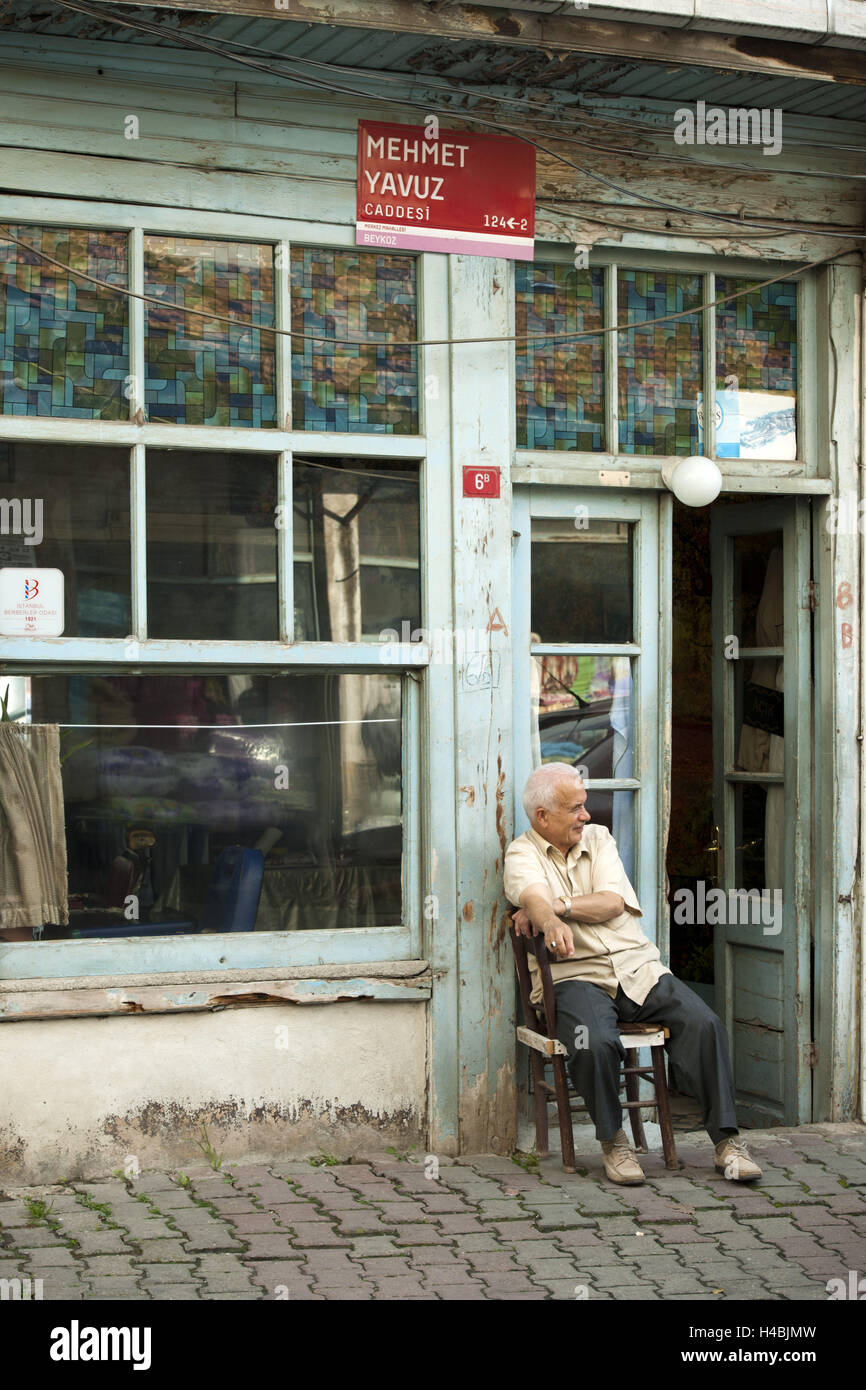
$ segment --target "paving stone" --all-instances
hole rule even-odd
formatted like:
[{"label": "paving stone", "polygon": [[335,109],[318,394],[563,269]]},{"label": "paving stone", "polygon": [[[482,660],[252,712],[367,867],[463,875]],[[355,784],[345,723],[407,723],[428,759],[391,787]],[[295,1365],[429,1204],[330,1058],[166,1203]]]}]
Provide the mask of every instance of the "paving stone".
[{"label": "paving stone", "polygon": [[99,1254],[88,1257],[84,1262],[89,1274],[99,1276],[114,1275],[136,1275],[138,1267],[132,1262],[136,1259],[135,1254],[127,1249],[126,1255]]},{"label": "paving stone", "polygon": [[469,1234],[460,1236],[459,1243],[459,1248],[461,1252],[479,1253],[484,1252],[503,1252],[503,1246],[495,1236],[488,1234]]},{"label": "paving stone", "polygon": [[[351,1238],[339,1235],[328,1225],[320,1225],[297,1221],[292,1224],[291,1230],[293,1246],[301,1248],[308,1247],[316,1248],[339,1247],[349,1248],[353,1243]],[[276,1237],[255,1236],[249,1239],[259,1242],[263,1240],[276,1240]]]},{"label": "paving stone", "polygon": [[402,1300],[413,1295],[421,1297],[429,1297],[429,1291],[424,1288],[420,1276],[402,1275],[393,1278],[385,1277],[374,1277],[377,1298],[386,1300],[395,1299]]},{"label": "paving stone", "polygon": [[414,1264],[421,1266],[436,1266],[445,1267],[454,1265],[460,1261],[460,1256],[457,1250],[449,1247],[441,1247],[434,1246],[428,1247],[408,1248],[405,1253],[409,1255]]},{"label": "paving stone", "polygon": [[[445,1234],[435,1225],[429,1225],[422,1223],[414,1223],[410,1225],[397,1225],[391,1228],[391,1237],[397,1246],[412,1245],[451,1245],[457,1238],[454,1233]],[[484,1235],[484,1227],[479,1224],[479,1232]]]},{"label": "paving stone", "polygon": [[15,1248],[22,1250],[28,1250],[40,1248],[65,1248],[63,1235],[55,1233],[47,1227],[40,1226],[31,1228],[25,1227],[15,1228],[12,1234],[12,1240]]},{"label": "paving stone", "polygon": [[192,1266],[176,1264],[141,1264],[139,1268],[143,1288],[155,1284],[169,1283],[175,1284],[195,1282],[195,1275]]},{"label": "paving stone", "polygon": [[491,1222],[498,1222],[510,1220],[523,1220],[527,1219],[527,1213],[516,1199],[501,1199],[497,1200],[484,1200],[478,1203],[478,1216],[483,1220]]},{"label": "paving stone", "polygon": [[8,1201],[0,1201],[0,1229],[30,1226],[34,1220],[33,1215],[23,1202],[10,1200]]},{"label": "paving stone", "polygon": [[383,1255],[392,1255],[398,1253],[398,1248],[388,1236],[362,1236],[352,1241],[352,1251],[354,1256],[358,1258],[368,1258]]},{"label": "paving stone", "polygon": [[186,1263],[195,1261],[196,1257],[195,1253],[188,1251],[178,1238],[161,1238],[150,1240],[140,1240],[136,1242],[136,1247],[140,1251],[142,1259],[147,1263],[175,1262]]},{"label": "paving stone", "polygon": [[96,1278],[87,1280],[91,1299],[126,1299],[135,1300],[143,1297],[138,1280],[121,1276],[114,1278]]},{"label": "paving stone", "polygon": [[370,1235],[390,1235],[393,1231],[394,1227],[374,1214],[353,1213],[341,1213],[344,1219],[336,1226],[337,1234],[351,1238]]},{"label": "paving stone", "polygon": [[231,1273],[215,1273],[206,1276],[201,1287],[201,1296],[206,1299],[219,1293],[248,1291],[254,1287],[249,1280],[241,1274]]},{"label": "paving stone", "polygon": [[274,1216],[268,1212],[241,1213],[226,1214],[226,1218],[239,1236],[243,1236],[251,1234],[280,1233],[280,1228]]},{"label": "paving stone", "polygon": [[424,1271],[422,1281],[426,1289],[436,1289],[443,1286],[459,1286],[486,1287],[479,1278],[475,1278],[472,1271],[467,1267],[456,1268],[440,1267],[430,1267]]},{"label": "paving stone", "polygon": [[206,1253],[197,1257],[196,1266],[197,1273],[222,1273],[239,1271],[243,1273],[247,1273],[247,1267],[240,1255],[229,1252],[220,1252],[216,1253]]},{"label": "paving stone", "polygon": [[596,1223],[591,1223],[585,1216],[575,1211],[574,1207],[566,1206],[547,1206],[539,1213],[536,1219],[536,1224],[539,1230],[543,1231],[586,1228]]},{"label": "paving stone", "polygon": [[27,1251],[27,1265],[29,1269],[41,1271],[48,1268],[63,1267],[76,1268],[76,1262],[71,1252],[66,1247],[43,1247]]},{"label": "paving stone", "polygon": [[288,1257],[293,1249],[288,1232],[274,1234],[260,1234],[250,1235],[247,1239],[247,1244],[244,1253],[246,1258],[251,1260],[272,1259],[283,1259]]},{"label": "paving stone", "polygon": [[203,1295],[198,1287],[188,1284],[157,1284],[147,1283],[142,1286],[145,1294],[155,1301],[198,1301]]},{"label": "paving stone", "polygon": [[99,1232],[89,1233],[85,1232],[77,1233],[75,1237],[77,1243],[75,1253],[80,1256],[109,1255],[121,1255],[130,1253],[130,1245],[124,1241],[123,1231],[105,1230]]},{"label": "paving stone", "polygon": [[501,1241],[546,1240],[550,1238],[548,1233],[540,1230],[529,1220],[510,1222],[491,1222],[491,1230]]},{"label": "paving stone", "polygon": [[372,1278],[421,1275],[425,1267],[413,1265],[407,1255],[403,1257],[378,1257],[359,1261],[353,1268]]}]

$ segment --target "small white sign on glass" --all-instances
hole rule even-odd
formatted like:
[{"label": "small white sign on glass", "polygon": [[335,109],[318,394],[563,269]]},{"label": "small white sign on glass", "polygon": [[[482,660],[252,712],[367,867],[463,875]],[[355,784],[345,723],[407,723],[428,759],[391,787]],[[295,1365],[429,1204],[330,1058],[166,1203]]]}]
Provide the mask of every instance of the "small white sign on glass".
[{"label": "small white sign on glass", "polygon": [[64,629],[64,577],[62,571],[55,568],[18,567],[0,567],[0,634],[7,636],[61,636]]}]

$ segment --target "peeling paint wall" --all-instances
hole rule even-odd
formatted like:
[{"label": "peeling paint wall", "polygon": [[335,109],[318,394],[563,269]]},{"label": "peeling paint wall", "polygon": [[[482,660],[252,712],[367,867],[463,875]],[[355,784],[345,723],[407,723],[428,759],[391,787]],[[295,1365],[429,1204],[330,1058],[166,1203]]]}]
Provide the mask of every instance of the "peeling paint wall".
[{"label": "peeling paint wall", "polygon": [[108,1174],[134,1154],[143,1167],[156,1163],[183,1166],[202,1159],[196,1141],[204,1121],[212,1145],[228,1159],[303,1156],[324,1152],[344,1157],[426,1142],[425,1004],[365,1003],[297,1008],[291,1005],[174,1016],[44,1021],[6,1025],[2,1031],[4,1087],[0,1124],[0,1186]]}]

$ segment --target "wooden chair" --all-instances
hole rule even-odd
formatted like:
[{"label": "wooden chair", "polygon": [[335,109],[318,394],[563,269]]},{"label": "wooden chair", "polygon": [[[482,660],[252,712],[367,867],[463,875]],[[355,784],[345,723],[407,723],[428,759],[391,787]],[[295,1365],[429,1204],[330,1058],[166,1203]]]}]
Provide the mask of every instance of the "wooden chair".
[{"label": "wooden chair", "polygon": [[[569,1051],[556,1036],[555,994],[548,951],[542,935],[527,938],[519,934],[512,922],[509,931],[515,959],[525,1024],[516,1030],[519,1041],[528,1046],[533,1080],[537,1155],[544,1158],[549,1154],[548,1097],[553,1096],[557,1104],[564,1172],[576,1172],[571,1113],[588,1111],[586,1105],[569,1097],[569,1082],[565,1059]],[[653,1082],[666,1168],[678,1169],[670,1111],[665,1065],[665,1040],[669,1035],[669,1029],[648,1024],[620,1024],[620,1040],[625,1052],[623,1077],[626,1093],[624,1107],[628,1110],[636,1152],[648,1152],[640,1108],[653,1103],[639,1100],[639,1077]],[[543,999],[540,1009],[530,1003],[531,983],[527,954],[528,949],[533,950],[539,965]],[[651,1048],[652,1067],[640,1067],[639,1047]],[[545,1067],[553,1067],[553,1085],[544,1078]]]}]

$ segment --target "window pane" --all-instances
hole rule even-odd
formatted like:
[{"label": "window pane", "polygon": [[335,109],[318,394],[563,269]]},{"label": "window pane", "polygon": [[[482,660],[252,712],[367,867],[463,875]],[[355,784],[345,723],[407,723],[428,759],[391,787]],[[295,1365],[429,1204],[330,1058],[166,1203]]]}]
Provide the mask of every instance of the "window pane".
[{"label": "window pane", "polygon": [[[576,522],[532,522],[531,625],[540,643],[620,643],[633,641],[633,580],[632,529],[630,524],[577,517]],[[575,529],[580,520],[586,521],[584,529]]]},{"label": "window pane", "polygon": [[[293,396],[293,427],[299,430],[348,431],[390,434],[417,434],[419,427],[417,349],[397,345],[417,338],[416,263],[413,257],[298,247],[291,252],[292,329],[300,335],[323,334],[324,339],[294,337],[292,360]],[[338,343],[326,341],[331,337],[351,340]]]},{"label": "window pane", "polygon": [[740,647],[782,646],[784,630],[783,557],[783,538],[781,530],[736,536],[733,541],[733,613],[734,617],[733,634],[738,636]]},{"label": "window pane", "polygon": [[293,474],[296,640],[348,641],[376,640],[386,628],[396,631],[401,641],[404,621],[413,630],[420,626],[419,511],[418,472],[404,464],[388,472],[386,463],[379,461],[369,467],[357,462],[341,467],[296,460]]},{"label": "window pane", "polygon": [[[145,292],[169,304],[208,312],[213,318],[146,305],[146,399],[149,421],[196,425],[274,427],[276,422],[274,334],[260,331],[274,325],[273,247],[269,246],[148,235],[145,239]],[[225,323],[222,317],[254,321],[256,328]]]},{"label": "window pane", "polygon": [[[604,337],[599,334],[590,338],[531,342],[516,340],[517,447],[596,451],[604,449]],[[598,329],[603,326],[604,276],[602,269],[577,270],[561,263],[529,264],[516,264],[516,334],[568,333]]]},{"label": "window pane", "polygon": [[65,636],[125,637],[131,630],[129,475],[129,450],[47,444],[0,443],[0,488],[6,509],[0,517],[0,568],[59,568],[64,578]]},{"label": "window pane", "polygon": [[[129,370],[127,298],[69,273],[12,242],[0,230],[0,411],[4,414],[93,419],[119,419],[129,415],[123,387]],[[88,275],[127,288],[126,234],[122,232],[14,226],[10,232],[43,253]]]},{"label": "window pane", "polygon": [[[795,414],[797,379],[797,283],[783,282],[757,289],[716,308],[716,349],[717,457],[792,459],[797,455]],[[717,275],[716,298],[746,289],[751,282]]]},{"label": "window pane", "polygon": [[[698,448],[698,398],[702,389],[702,337],[700,312],[683,318],[618,333],[619,413],[619,445],[623,453],[660,455],[695,454]],[[618,323],[655,318],[699,306],[702,301],[702,276],[649,271],[620,271],[618,277]]]},{"label": "window pane", "polygon": [[[735,842],[733,858],[733,881],[736,888],[748,890],[782,890],[784,871],[784,788],[780,785],[747,784],[734,787],[734,804]],[[778,899],[767,898],[762,908],[762,920],[769,925]],[[741,923],[745,918],[754,923],[759,914],[753,899],[746,912],[739,908]]]},{"label": "window pane", "polygon": [[[235,675],[186,672],[181,675],[49,675],[29,678],[32,721],[60,723],[71,914],[70,928],[51,928],[45,936],[63,937],[89,930],[106,936],[230,930],[292,930],[399,924],[402,918],[401,680],[397,676],[348,674]],[[231,869],[238,861],[237,847],[264,855],[262,876],[257,854],[245,855],[239,913],[233,918]],[[124,919],[123,904],[130,892],[139,899],[139,922]]]},{"label": "window pane", "polygon": [[563,762],[583,768],[585,778],[631,778],[633,773],[633,687],[630,657],[553,656],[533,655],[533,703],[537,716],[538,740],[535,763]]},{"label": "window pane", "polygon": [[784,705],[783,660],[773,658],[762,658],[752,661],[738,661],[735,665],[735,689],[734,728],[735,768],[747,772],[771,772],[779,774],[784,773]]},{"label": "window pane", "polygon": [[147,510],[148,634],[154,638],[276,641],[279,635],[277,582],[276,459],[257,455],[166,450],[147,452]]}]

